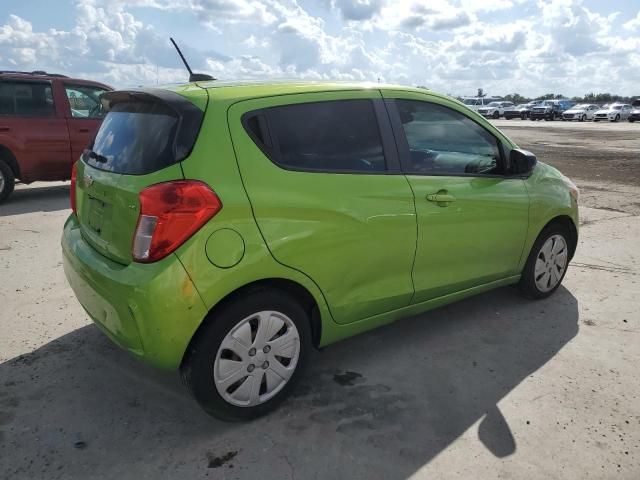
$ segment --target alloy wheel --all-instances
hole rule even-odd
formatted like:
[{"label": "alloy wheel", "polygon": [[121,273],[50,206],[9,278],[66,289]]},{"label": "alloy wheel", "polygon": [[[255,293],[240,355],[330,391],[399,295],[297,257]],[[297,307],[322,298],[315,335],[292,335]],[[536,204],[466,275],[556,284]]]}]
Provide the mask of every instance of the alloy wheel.
[{"label": "alloy wheel", "polygon": [[534,271],[536,287],[542,292],[547,292],[555,288],[562,278],[567,266],[568,260],[568,247],[565,239],[562,235],[556,234],[549,237],[544,243],[537,256]]},{"label": "alloy wheel", "polygon": [[261,404],[274,397],[287,383],[295,371],[300,353],[300,335],[293,321],[281,312],[273,311],[260,311],[241,320],[224,338],[216,355],[213,372],[215,385],[218,392],[226,401],[236,406],[249,407]]}]

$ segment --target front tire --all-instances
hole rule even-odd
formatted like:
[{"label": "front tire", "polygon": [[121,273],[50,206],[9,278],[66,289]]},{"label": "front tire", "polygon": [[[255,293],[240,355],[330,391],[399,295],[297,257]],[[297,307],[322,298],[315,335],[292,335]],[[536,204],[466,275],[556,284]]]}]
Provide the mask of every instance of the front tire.
[{"label": "front tire", "polygon": [[533,245],[526,263],[518,287],[525,296],[534,299],[543,299],[554,293],[559,287],[566,273],[570,257],[570,238],[568,228],[558,223],[549,225],[543,229]]},{"label": "front tire", "polygon": [[497,119],[501,116],[500,115],[498,111],[495,111],[492,116],[493,116],[493,119]]},{"label": "front tire", "polygon": [[585,122],[586,120],[586,115],[582,115],[580,118],[580,122]]},{"label": "front tire", "polygon": [[304,371],[312,344],[309,318],[302,307],[290,296],[278,290],[263,289],[252,291],[216,310],[197,333],[186,354],[181,370],[184,381],[197,401],[207,413],[220,419],[230,421],[250,420],[266,414],[275,409],[289,394]]},{"label": "front tire", "polygon": [[618,114],[617,114],[613,121],[615,123],[617,123],[620,119],[620,115]]},{"label": "front tire", "polygon": [[14,190],[15,184],[15,177],[13,172],[11,168],[7,163],[0,159],[0,203],[4,202],[11,194]]}]

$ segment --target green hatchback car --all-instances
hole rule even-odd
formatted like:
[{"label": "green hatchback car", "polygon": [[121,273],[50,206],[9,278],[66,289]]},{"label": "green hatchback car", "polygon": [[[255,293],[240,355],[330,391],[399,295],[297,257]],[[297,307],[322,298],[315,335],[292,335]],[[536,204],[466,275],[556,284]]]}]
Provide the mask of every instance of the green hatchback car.
[{"label": "green hatchback car", "polygon": [[423,89],[378,84],[310,83],[241,83],[199,82],[186,85],[105,93],[102,98],[107,114],[91,146],[74,167],[71,194],[72,213],[65,224],[62,243],[65,274],[78,299],[96,325],[117,344],[159,368],[180,370],[187,386],[207,413],[227,420],[250,419],[272,410],[290,393],[305,367],[310,350],[408,316],[501,286],[516,284],[530,298],[546,298],[559,287],[578,240],[578,190],[568,178],[517,146],[481,116],[451,98]]}]

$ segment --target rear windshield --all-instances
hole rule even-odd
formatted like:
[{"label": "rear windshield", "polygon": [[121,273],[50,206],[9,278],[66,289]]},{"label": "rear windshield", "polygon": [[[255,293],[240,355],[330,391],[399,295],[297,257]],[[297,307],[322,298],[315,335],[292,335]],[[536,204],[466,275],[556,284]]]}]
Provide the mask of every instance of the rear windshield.
[{"label": "rear windshield", "polygon": [[146,174],[169,166],[177,161],[174,147],[179,118],[176,113],[161,103],[141,102],[124,102],[114,105],[105,118],[90,149],[83,154],[83,160],[94,168],[125,174]]}]

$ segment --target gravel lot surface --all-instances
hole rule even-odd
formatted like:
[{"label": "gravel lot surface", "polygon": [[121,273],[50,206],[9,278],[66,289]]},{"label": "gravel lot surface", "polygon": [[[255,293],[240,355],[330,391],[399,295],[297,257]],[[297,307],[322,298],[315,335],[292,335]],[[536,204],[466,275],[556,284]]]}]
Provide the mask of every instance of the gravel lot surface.
[{"label": "gravel lot surface", "polygon": [[59,241],[62,225],[68,213],[68,185],[40,184],[18,187],[10,202],[0,207],[0,479],[157,479],[161,478],[280,479],[404,479],[461,478],[566,479],[640,479],[640,124],[565,124],[514,120],[495,122],[518,143],[572,177],[582,189],[582,225],[579,249],[562,287],[552,298],[534,303],[521,298],[513,288],[505,288],[405,320],[313,353],[310,368],[293,398],[274,414],[249,424],[227,424],[206,417],[182,387],[176,374],[153,370],[112,345],[86,317],[63,277]]}]

